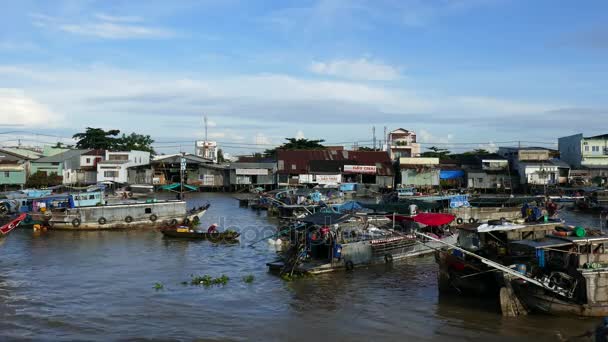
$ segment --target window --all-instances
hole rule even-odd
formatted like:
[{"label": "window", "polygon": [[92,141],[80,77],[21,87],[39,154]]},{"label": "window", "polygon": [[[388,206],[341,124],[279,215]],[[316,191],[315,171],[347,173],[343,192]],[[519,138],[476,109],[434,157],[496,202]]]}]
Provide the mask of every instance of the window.
[{"label": "window", "polygon": [[145,214],[151,214],[152,213],[152,209],[150,208],[145,208]]},{"label": "window", "polygon": [[8,178],[9,176],[10,178],[10,172],[9,171],[5,171],[4,173],[4,177]]},{"label": "window", "polygon": [[294,164],[292,164],[292,170],[296,170],[296,165]]},{"label": "window", "polygon": [[124,160],[124,161],[128,160],[128,155],[114,154],[110,154],[108,159],[111,160]]},{"label": "window", "polygon": [[585,150],[584,148],[585,152],[587,152],[589,151],[589,146],[585,146]]},{"label": "window", "polygon": [[90,162],[90,158],[86,158],[86,163],[89,164]]},{"label": "window", "polygon": [[104,177],[113,178],[119,177],[118,176],[118,171],[104,171]]},{"label": "window", "polygon": [[481,183],[483,183],[483,178],[478,178],[478,182]]},{"label": "window", "polygon": [[91,200],[95,199],[95,195],[89,195],[89,200]]},{"label": "window", "polygon": [[592,146],[592,152],[599,152],[599,146]]}]

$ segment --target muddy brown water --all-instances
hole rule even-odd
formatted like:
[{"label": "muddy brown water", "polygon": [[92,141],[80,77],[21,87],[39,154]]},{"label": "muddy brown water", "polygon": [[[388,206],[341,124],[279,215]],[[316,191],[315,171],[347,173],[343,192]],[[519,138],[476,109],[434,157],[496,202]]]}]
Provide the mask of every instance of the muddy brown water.
[{"label": "muddy brown water", "polygon": [[[267,272],[265,263],[274,260],[276,252],[265,240],[251,248],[247,245],[276,231],[276,222],[259,212],[241,208],[229,194],[198,194],[189,199],[192,205],[213,204],[203,221],[203,225],[214,223],[242,231],[242,242],[234,245],[218,245],[203,241],[186,241],[166,239],[158,231],[108,231],[86,232],[55,231],[39,234],[23,229],[12,232],[0,247],[0,340],[139,340],[162,341],[169,340],[344,341],[395,340],[496,341],[556,341],[559,332],[564,338],[580,334],[596,326],[599,320],[532,315],[520,318],[502,318],[494,301],[438,295],[436,280],[436,266],[432,256],[413,259],[401,264],[360,269],[354,272],[323,275],[287,283]],[[226,274],[231,280],[224,286],[203,287],[183,285],[191,276],[206,274],[216,277]],[[600,222],[597,216],[564,211],[562,215],[569,223],[598,227]],[[247,274],[255,277],[251,284],[242,280]],[[163,284],[163,289],[155,289],[155,283]]]}]

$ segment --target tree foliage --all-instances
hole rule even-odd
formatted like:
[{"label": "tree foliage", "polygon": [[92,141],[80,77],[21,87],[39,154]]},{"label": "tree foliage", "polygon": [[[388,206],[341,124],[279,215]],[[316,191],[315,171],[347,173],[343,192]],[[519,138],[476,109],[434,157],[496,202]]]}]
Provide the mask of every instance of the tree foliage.
[{"label": "tree foliage", "polygon": [[38,171],[33,174],[27,179],[26,186],[29,187],[36,188],[54,186],[62,184],[63,180],[63,177],[56,174],[57,173],[52,173],[48,175],[43,171]]},{"label": "tree foliage", "polygon": [[217,162],[220,163],[224,163],[226,161],[224,155],[223,151],[222,149],[218,149],[217,154]]},{"label": "tree foliage", "polygon": [[280,149],[285,150],[323,150],[327,148],[321,144],[325,140],[321,139],[319,140],[315,140],[292,138],[286,138],[287,142],[276,148],[272,149],[268,149],[263,153],[267,156],[276,157],[276,151]]},{"label": "tree foliage", "polygon": [[110,130],[106,131],[100,128],[87,127],[85,132],[76,134],[72,137],[77,140],[76,147],[82,149],[101,149],[113,151],[124,151],[135,150],[146,151],[154,154],[154,151],[152,147],[154,140],[148,135],[143,135],[135,133],[134,132],[128,135],[123,134],[118,138],[119,130]]},{"label": "tree foliage", "polygon": [[421,157],[430,157],[441,158],[445,158],[451,154],[451,152],[447,149],[440,148],[435,146],[433,146],[428,148],[429,151],[428,151],[421,153]]}]

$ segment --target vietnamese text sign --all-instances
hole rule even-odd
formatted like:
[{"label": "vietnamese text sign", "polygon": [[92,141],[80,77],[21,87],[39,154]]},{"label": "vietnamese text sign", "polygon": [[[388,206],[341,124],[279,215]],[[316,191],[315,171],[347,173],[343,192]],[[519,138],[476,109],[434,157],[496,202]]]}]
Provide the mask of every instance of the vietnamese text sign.
[{"label": "vietnamese text sign", "polygon": [[344,172],[356,173],[375,174],[376,174],[377,170],[376,166],[366,165],[345,165],[344,168]]}]

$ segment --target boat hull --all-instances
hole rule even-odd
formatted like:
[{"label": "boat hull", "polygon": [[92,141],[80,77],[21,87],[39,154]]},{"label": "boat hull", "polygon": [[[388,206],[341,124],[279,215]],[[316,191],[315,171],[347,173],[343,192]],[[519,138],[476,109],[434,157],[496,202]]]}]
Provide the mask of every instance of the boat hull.
[{"label": "boat hull", "polygon": [[186,210],[186,203],[182,201],[168,201],[164,202],[123,204],[68,209],[62,213],[54,212],[48,224],[52,229],[75,230],[100,230],[145,228],[150,229],[156,229],[199,222],[206,213],[208,206],[189,211]]},{"label": "boat hull", "polygon": [[517,297],[521,300],[528,310],[547,314],[565,316],[601,317],[608,317],[608,304],[604,303],[588,304],[581,304],[568,301],[558,298],[555,296],[545,294],[544,291],[524,285],[520,285],[516,282],[513,282],[513,288]]},{"label": "boat hull", "polygon": [[224,232],[216,233],[194,232],[180,232],[175,229],[164,229],[160,231],[166,237],[187,239],[208,240],[214,242],[234,242],[238,241],[240,234],[231,232],[229,233]]}]

